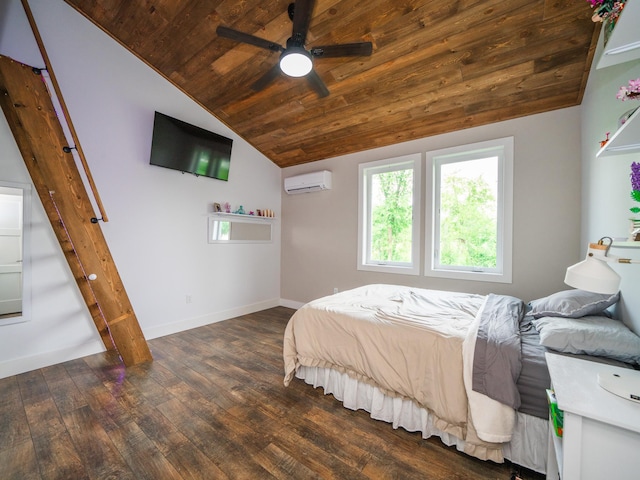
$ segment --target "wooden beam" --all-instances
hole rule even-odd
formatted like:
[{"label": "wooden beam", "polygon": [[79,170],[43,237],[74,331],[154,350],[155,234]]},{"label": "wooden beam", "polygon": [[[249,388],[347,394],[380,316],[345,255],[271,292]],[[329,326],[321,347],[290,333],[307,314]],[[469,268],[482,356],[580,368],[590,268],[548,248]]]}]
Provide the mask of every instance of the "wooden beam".
[{"label": "wooden beam", "polygon": [[[0,56],[0,102],[36,189],[98,331],[107,349],[116,348],[126,366],[151,361],[152,357],[98,222],[90,221],[94,216],[92,206],[72,154],[63,152],[66,140],[42,76],[31,67],[20,64],[4,56]],[[97,275],[97,280],[91,281],[87,278],[91,274]]]}]

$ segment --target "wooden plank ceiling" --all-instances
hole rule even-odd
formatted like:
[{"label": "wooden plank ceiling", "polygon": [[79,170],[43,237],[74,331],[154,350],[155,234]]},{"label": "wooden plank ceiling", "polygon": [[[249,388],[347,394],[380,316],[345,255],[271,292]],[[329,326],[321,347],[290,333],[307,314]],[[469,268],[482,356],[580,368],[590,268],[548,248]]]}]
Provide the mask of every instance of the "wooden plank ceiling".
[{"label": "wooden plank ceiling", "polygon": [[146,62],[282,168],[377,147],[580,104],[596,44],[600,24],[592,23],[589,3],[583,0],[452,0],[445,2],[409,0],[317,0],[313,10],[306,47],[365,41],[373,42],[373,55],[368,57],[314,59],[314,68],[331,91],[327,98],[319,98],[304,78],[295,79],[281,75],[260,93],[249,87],[278,61],[279,53],[216,36],[216,27],[223,25],[284,45],[293,28],[287,13],[288,0],[64,0]]}]

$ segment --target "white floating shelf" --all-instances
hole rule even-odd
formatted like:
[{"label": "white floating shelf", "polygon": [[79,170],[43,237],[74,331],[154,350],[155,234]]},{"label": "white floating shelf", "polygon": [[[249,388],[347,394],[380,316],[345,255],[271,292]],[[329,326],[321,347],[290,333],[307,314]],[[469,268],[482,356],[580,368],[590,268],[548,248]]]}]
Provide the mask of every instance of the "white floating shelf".
[{"label": "white floating shelf", "polygon": [[274,221],[277,217],[270,217],[254,215],[247,214],[243,214],[220,212],[214,212],[209,215],[215,217],[227,218],[231,218],[247,220],[252,221],[263,221],[267,222]]},{"label": "white floating shelf", "polygon": [[[640,37],[639,33],[640,17],[640,0],[627,0],[623,10],[614,28],[599,60],[597,64],[598,69],[631,61],[640,59]],[[600,38],[600,42],[603,42],[604,32],[601,32]]]},{"label": "white floating shelf", "polygon": [[[640,150],[640,120],[637,119],[640,115],[640,108],[637,108],[635,111],[617,131],[613,133],[608,142],[597,152],[596,157],[626,154]],[[638,102],[638,100],[633,100],[630,102]]]},{"label": "white floating shelf", "polygon": [[617,242],[613,242],[612,247],[627,248],[640,248],[640,241],[615,241]]}]

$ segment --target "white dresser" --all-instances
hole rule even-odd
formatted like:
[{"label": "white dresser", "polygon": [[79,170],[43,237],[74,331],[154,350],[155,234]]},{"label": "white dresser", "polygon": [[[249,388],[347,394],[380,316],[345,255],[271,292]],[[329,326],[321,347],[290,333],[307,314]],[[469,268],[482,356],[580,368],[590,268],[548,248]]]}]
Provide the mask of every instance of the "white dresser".
[{"label": "white dresser", "polygon": [[598,374],[625,370],[620,368],[561,355],[546,353],[552,385],[555,392],[559,408],[564,411],[564,433],[562,438],[557,437],[550,422],[550,444],[547,466],[547,479],[577,480],[630,479],[640,478],[640,404],[617,396],[599,386],[597,378]]}]

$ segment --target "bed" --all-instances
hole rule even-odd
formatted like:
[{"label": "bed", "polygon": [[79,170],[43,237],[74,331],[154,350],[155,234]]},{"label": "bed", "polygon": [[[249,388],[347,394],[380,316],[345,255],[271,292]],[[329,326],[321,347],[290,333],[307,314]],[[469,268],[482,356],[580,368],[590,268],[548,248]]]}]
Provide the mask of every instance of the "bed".
[{"label": "bed", "polygon": [[[357,288],[312,301],[295,312],[285,329],[283,351],[285,371],[284,384],[289,385],[296,377],[331,394],[348,408],[367,410],[373,418],[410,431],[420,431],[424,439],[436,435],[446,444],[477,458],[501,462],[505,459],[544,474],[546,467],[548,435],[546,390],[550,382],[543,354],[548,347],[543,344],[537,322],[555,316],[564,320],[575,314],[580,320],[587,315],[603,315],[603,311],[617,301],[617,297],[581,292],[585,298],[567,300],[566,292],[554,302],[550,297],[526,304],[520,299],[502,295],[482,295],[422,289],[404,286],[376,284]],[[593,353],[586,349],[570,353]]]}]

